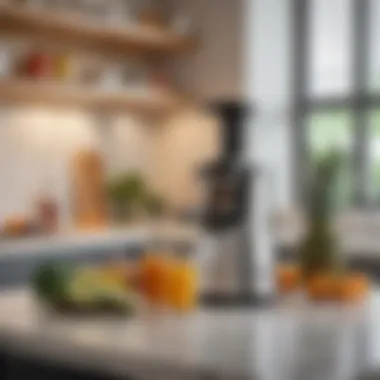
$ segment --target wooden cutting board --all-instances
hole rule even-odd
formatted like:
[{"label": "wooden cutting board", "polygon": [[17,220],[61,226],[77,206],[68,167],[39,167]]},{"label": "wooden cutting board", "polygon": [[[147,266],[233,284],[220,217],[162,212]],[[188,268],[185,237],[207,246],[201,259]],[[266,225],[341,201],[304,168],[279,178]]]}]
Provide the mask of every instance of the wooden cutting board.
[{"label": "wooden cutting board", "polygon": [[73,207],[74,224],[77,229],[91,229],[107,226],[107,212],[105,190],[105,171],[103,161],[100,153],[96,151],[86,150],[81,150],[74,155],[71,169],[72,173],[72,185]]}]

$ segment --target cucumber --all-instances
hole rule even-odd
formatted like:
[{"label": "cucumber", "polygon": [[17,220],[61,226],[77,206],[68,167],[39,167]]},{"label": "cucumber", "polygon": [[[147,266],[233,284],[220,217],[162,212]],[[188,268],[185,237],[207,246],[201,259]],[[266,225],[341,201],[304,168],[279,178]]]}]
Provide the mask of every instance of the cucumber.
[{"label": "cucumber", "polygon": [[64,265],[45,264],[37,268],[32,277],[32,288],[41,299],[51,302],[58,302],[67,299],[69,287],[73,274],[72,268]]}]

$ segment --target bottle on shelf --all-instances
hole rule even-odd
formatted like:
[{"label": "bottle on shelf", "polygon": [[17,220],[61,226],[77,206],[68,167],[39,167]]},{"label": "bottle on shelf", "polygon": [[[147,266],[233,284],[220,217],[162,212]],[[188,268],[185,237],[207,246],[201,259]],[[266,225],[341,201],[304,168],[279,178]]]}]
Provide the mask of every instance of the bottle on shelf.
[{"label": "bottle on shelf", "polygon": [[71,64],[70,57],[66,54],[61,54],[54,56],[54,78],[55,78],[61,81],[68,81],[71,76]]},{"label": "bottle on shelf", "polygon": [[12,72],[12,67],[11,50],[7,45],[1,44],[0,47],[0,77],[8,77]]},{"label": "bottle on shelf", "polygon": [[193,25],[191,19],[187,14],[183,12],[179,12],[172,18],[171,23],[171,28],[172,28],[174,32],[178,33],[180,35],[187,35],[191,34]]},{"label": "bottle on shelf", "polygon": [[54,62],[53,57],[49,54],[38,50],[34,50],[27,55],[20,63],[19,71],[21,75],[35,79],[42,79],[51,78],[54,74]]},{"label": "bottle on shelf", "polygon": [[168,23],[166,18],[162,12],[156,7],[147,7],[140,12],[139,17],[139,21],[140,25],[151,28],[158,29],[164,29],[168,27]]},{"label": "bottle on shelf", "polygon": [[59,213],[57,201],[55,197],[50,193],[49,187],[45,187],[40,193],[37,200],[37,205],[36,210],[37,216],[36,216],[38,228],[41,233],[46,234],[53,234],[58,232],[59,226]]},{"label": "bottle on shelf", "polygon": [[39,10],[44,8],[46,4],[45,0],[12,0],[11,2],[10,0],[10,5],[18,7],[27,7],[28,9],[35,10]]}]

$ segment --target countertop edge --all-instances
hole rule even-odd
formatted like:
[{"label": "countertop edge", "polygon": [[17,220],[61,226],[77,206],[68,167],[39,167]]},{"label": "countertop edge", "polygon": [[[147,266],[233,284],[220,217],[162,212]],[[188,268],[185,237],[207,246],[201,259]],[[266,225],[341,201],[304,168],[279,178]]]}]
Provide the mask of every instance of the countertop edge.
[{"label": "countertop edge", "polygon": [[92,253],[95,251],[113,249],[123,249],[127,246],[138,246],[146,244],[150,240],[158,237],[175,242],[194,242],[197,235],[197,231],[191,228],[175,226],[168,227],[162,226],[146,226],[135,226],[83,233],[79,232],[70,232],[50,237],[36,237],[24,238],[12,241],[0,241],[0,260],[4,259],[25,258],[37,256],[42,257],[47,256],[55,252],[61,252],[67,255],[80,253]]}]

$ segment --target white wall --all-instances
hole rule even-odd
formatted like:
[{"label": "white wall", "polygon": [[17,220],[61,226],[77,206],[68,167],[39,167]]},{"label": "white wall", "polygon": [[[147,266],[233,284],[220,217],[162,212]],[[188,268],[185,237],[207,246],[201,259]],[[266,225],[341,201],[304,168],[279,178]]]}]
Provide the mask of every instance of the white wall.
[{"label": "white wall", "polygon": [[[243,5],[244,0],[166,0],[165,4],[172,16],[176,14],[187,14],[191,20],[193,30],[199,35],[200,47],[195,53],[179,57],[171,66],[171,73],[182,88],[199,102],[205,101],[209,102],[227,99],[241,99],[244,94],[243,77],[242,33]],[[160,190],[168,196],[176,206],[184,205],[188,206],[195,205],[203,199],[202,185],[197,178],[200,165],[216,157],[219,153],[219,130],[218,119],[199,108],[194,107],[183,111],[167,120],[156,140],[157,168],[156,173],[160,176],[155,183],[159,186]]]},{"label": "white wall", "polygon": [[[127,116],[117,118],[113,127],[98,128],[91,115],[73,111],[30,109],[15,109],[0,111],[0,220],[8,214],[20,212],[29,207],[34,195],[47,180],[51,182],[63,204],[68,203],[67,166],[72,153],[83,146],[97,146],[106,152],[108,164],[112,172],[131,167],[138,167],[178,204],[192,203],[200,197],[200,185],[192,181],[195,166],[216,154],[218,141],[216,121],[201,112],[196,115],[194,110],[184,112],[168,120],[166,124],[159,127],[150,125],[151,121],[137,120]],[[289,3],[282,0],[169,0],[172,10],[177,9],[189,12],[200,35],[202,49],[199,53],[181,58],[175,66],[177,77],[198,99],[215,100],[223,98],[248,100],[255,105],[255,116],[250,125],[251,134],[247,142],[248,159],[263,163],[270,171],[273,192],[271,196],[274,207],[285,207],[291,200],[291,179],[289,121],[289,38],[287,31],[290,22]]]},{"label": "white wall", "polygon": [[[200,163],[212,158],[217,150],[218,139],[215,121],[201,111],[185,110],[170,118],[158,127],[154,120],[144,120],[128,116],[118,117],[109,125],[99,126],[93,115],[73,110],[54,110],[47,108],[28,108],[16,107],[12,109],[3,108],[0,112],[0,222],[9,215],[31,212],[34,201],[41,189],[48,186],[57,197],[63,210],[67,210],[70,202],[70,160],[77,150],[89,147],[103,151],[110,175],[126,169],[140,168],[150,182],[177,206],[187,206],[195,203],[201,199],[201,184],[195,179]],[[239,72],[236,59],[239,39],[236,31],[238,27],[236,1],[216,0],[204,2],[200,0],[190,1],[185,0],[186,6],[191,8],[191,15],[201,30],[203,50],[200,54],[191,55],[179,60],[180,79],[197,91],[197,95],[208,98],[221,95],[231,95],[230,89],[237,93],[239,86]],[[206,3],[206,13],[214,12],[214,5],[221,6],[220,20],[213,23],[213,27],[209,29],[209,16],[202,11]],[[135,0],[136,9],[155,1],[152,0]],[[229,60],[221,59],[224,55],[227,40]],[[68,212],[64,216],[64,226],[69,224],[70,216]],[[218,38],[223,34],[224,43]],[[217,61],[219,69],[214,69]],[[229,22],[231,16],[235,22]]]},{"label": "white wall", "polygon": [[246,149],[248,158],[252,161],[260,163],[266,167],[272,182],[272,201],[275,207],[287,207],[292,200],[290,134],[290,114],[291,100],[290,77],[291,70],[290,31],[291,23],[290,2],[281,0],[170,0],[169,4],[173,12],[184,11],[191,16],[195,28],[199,33],[202,49],[194,56],[186,56],[176,65],[177,77],[187,91],[199,98],[213,101],[227,98],[246,101],[254,108],[254,115],[249,124],[249,136]]},{"label": "white wall", "polygon": [[152,181],[159,191],[170,201],[172,205],[179,208],[183,207],[187,208],[197,206],[203,199],[203,184],[199,176],[199,170],[205,163],[214,159],[219,153],[219,138],[218,119],[197,107],[189,107],[170,116],[155,134],[153,168],[154,176]]},{"label": "white wall", "polygon": [[156,120],[139,118],[135,115],[122,115],[103,120],[96,119],[94,115],[79,110],[26,107],[16,107],[0,111],[0,222],[11,215],[22,215],[33,212],[34,203],[39,194],[48,188],[57,199],[62,213],[62,227],[69,227],[71,218],[70,207],[70,168],[72,158],[78,150],[87,148],[99,150],[103,155],[108,174],[111,176],[125,170],[140,170],[150,184],[176,207],[192,207],[202,200],[202,184],[198,180],[199,168],[202,163],[213,159],[218,152],[219,146],[217,120],[211,116],[197,108],[186,108],[167,118],[163,124]]},{"label": "white wall", "polygon": [[273,273],[275,261],[274,254],[273,237],[270,225],[272,213],[282,207],[288,207],[291,200],[290,108],[291,104],[290,69],[290,30],[291,22],[289,2],[281,0],[246,0],[245,5],[244,19],[245,31],[244,35],[245,89],[245,96],[250,104],[255,104],[255,114],[249,122],[246,150],[247,159],[260,167],[261,171],[254,187],[254,202],[251,212],[253,230],[251,243],[254,250],[255,275],[253,279],[256,289],[265,294],[272,294],[274,288]]},{"label": "white wall", "polygon": [[243,39],[242,32],[243,6],[244,0],[170,0],[169,4],[173,14],[182,13],[189,15],[195,31],[200,37],[200,49],[193,54],[186,55],[175,65],[179,82],[191,93],[197,98],[211,100],[242,97],[243,93],[242,70],[243,66],[242,55],[242,45]]},{"label": "white wall", "polygon": [[247,0],[244,14],[245,24],[244,51],[245,73],[245,94],[250,103],[255,105],[255,114],[250,127],[251,134],[247,142],[247,154],[251,160],[262,164],[268,170],[273,191],[272,202],[277,207],[285,207],[292,201],[291,140],[291,111],[292,100],[291,85],[291,15],[290,2],[279,0]]},{"label": "white wall", "polygon": [[92,115],[79,111],[67,109],[56,109],[15,107],[10,109],[3,109],[0,113],[0,221],[12,214],[24,214],[33,210],[34,203],[40,192],[48,187],[57,199],[61,208],[63,225],[68,227],[70,220],[70,163],[73,156],[78,150],[88,148],[97,149],[104,153],[105,164],[109,169],[110,174],[126,169],[139,169],[149,177],[151,160],[149,155],[152,153],[150,127],[146,126],[143,121],[129,116],[118,116],[108,125],[99,125]]}]

